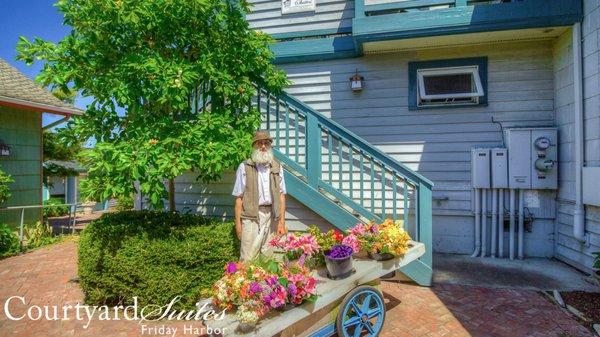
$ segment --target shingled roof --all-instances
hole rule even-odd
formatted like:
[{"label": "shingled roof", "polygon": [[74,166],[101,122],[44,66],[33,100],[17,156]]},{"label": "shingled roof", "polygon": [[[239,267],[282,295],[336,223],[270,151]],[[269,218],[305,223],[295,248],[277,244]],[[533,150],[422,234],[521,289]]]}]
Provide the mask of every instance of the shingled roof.
[{"label": "shingled roof", "polygon": [[51,93],[44,89],[35,82],[21,73],[0,57],[0,105],[16,107],[21,109],[59,114],[64,115],[81,115],[83,111],[54,97]]}]

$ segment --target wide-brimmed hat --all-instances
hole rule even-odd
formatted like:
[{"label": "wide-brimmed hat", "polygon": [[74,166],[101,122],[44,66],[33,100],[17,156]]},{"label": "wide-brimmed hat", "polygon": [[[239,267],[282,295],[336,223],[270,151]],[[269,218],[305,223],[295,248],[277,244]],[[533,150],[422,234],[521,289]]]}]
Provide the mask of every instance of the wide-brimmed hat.
[{"label": "wide-brimmed hat", "polygon": [[252,143],[254,145],[255,142],[263,140],[267,140],[271,142],[273,141],[268,131],[262,130],[258,130],[260,131],[255,132]]}]

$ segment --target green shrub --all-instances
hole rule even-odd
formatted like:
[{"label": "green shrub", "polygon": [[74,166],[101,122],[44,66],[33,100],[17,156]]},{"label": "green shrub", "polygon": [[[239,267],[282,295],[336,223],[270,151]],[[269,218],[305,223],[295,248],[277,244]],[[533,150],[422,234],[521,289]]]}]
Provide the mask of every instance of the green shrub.
[{"label": "green shrub", "polygon": [[19,250],[19,238],[7,224],[0,223],[0,257],[11,255],[17,253]]},{"label": "green shrub", "polygon": [[101,305],[131,304],[133,296],[137,296],[139,307],[150,304],[165,305],[176,296],[182,296],[180,302],[175,305],[175,309],[194,309],[194,304],[201,298],[209,295],[212,284],[221,277],[225,263],[239,258],[239,243],[236,237],[233,222],[223,222],[198,216],[148,211],[126,211],[106,214],[89,224],[81,233],[78,252],[78,271],[81,286],[86,296],[86,304]]},{"label": "green shrub", "polygon": [[9,191],[9,189],[8,185],[13,182],[14,182],[14,180],[11,176],[0,169],[0,204],[4,203],[11,195]]},{"label": "green shrub", "polygon": [[42,223],[38,221],[34,224],[30,225],[28,224],[24,225],[24,238],[28,249],[34,248],[53,243],[61,239],[57,236],[53,236],[52,229],[47,222]]},{"label": "green shrub", "polygon": [[129,197],[121,196],[117,197],[117,200],[116,209],[120,211],[130,210],[134,208],[134,195],[127,196]]},{"label": "green shrub", "polygon": [[[63,216],[69,214],[69,207],[67,206],[56,206],[52,207],[43,207],[43,218],[46,219],[52,217],[56,217]],[[61,199],[59,198],[48,198],[50,199],[44,201],[44,205],[58,205],[66,203]]]}]

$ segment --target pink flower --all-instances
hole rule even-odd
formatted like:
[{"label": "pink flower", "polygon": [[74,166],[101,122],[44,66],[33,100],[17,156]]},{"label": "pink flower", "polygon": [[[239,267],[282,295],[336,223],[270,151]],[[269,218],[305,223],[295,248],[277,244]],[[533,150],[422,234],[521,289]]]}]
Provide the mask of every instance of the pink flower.
[{"label": "pink flower", "polygon": [[350,234],[343,239],[342,244],[346,245],[351,247],[354,253],[358,253],[360,250],[360,244],[357,238],[354,234]]},{"label": "pink flower", "polygon": [[357,223],[350,231],[350,233],[356,236],[364,235],[367,231],[367,230],[366,226],[362,223]]}]

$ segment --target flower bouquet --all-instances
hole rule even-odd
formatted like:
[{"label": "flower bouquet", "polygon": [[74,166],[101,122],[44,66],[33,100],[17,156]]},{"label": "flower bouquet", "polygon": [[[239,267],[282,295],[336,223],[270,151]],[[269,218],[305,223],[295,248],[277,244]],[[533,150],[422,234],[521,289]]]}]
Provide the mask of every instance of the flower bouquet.
[{"label": "flower bouquet", "polygon": [[334,246],[330,249],[324,252],[325,261],[328,273],[328,277],[335,280],[343,279],[349,276],[355,272],[353,266],[352,259],[353,249],[347,245],[342,244]]},{"label": "flower bouquet", "polygon": [[316,280],[310,274],[310,269],[304,266],[304,257],[298,262],[284,264],[262,256],[254,261],[246,263],[238,262],[231,262],[226,265],[223,277],[213,285],[213,304],[217,307],[228,310],[237,309],[236,314],[241,330],[247,330],[251,328],[263,317],[273,309],[280,310],[285,308],[287,303],[300,304],[306,300],[312,301],[316,300]]},{"label": "flower bouquet", "polygon": [[279,236],[275,236],[268,244],[272,247],[278,248],[283,251],[288,262],[298,260],[303,256],[309,259],[306,263],[311,264],[310,258],[320,251],[320,247],[315,237],[311,234],[304,234],[290,233]]},{"label": "flower bouquet", "polygon": [[222,278],[217,281],[213,286],[213,304],[217,307],[229,310],[237,308],[236,314],[239,321],[246,325],[253,325],[270,310],[263,298],[263,293],[265,290],[261,284],[269,275],[266,270],[260,267],[239,262],[238,263],[230,262],[225,267],[225,272]]},{"label": "flower bouquet", "polygon": [[402,222],[399,220],[395,221],[388,219],[380,224],[371,223],[366,225],[358,224],[350,230],[350,235],[354,235],[362,248],[368,252],[370,258],[377,260],[385,260],[404,255],[408,248],[408,244],[410,237],[406,231],[402,228]]}]

